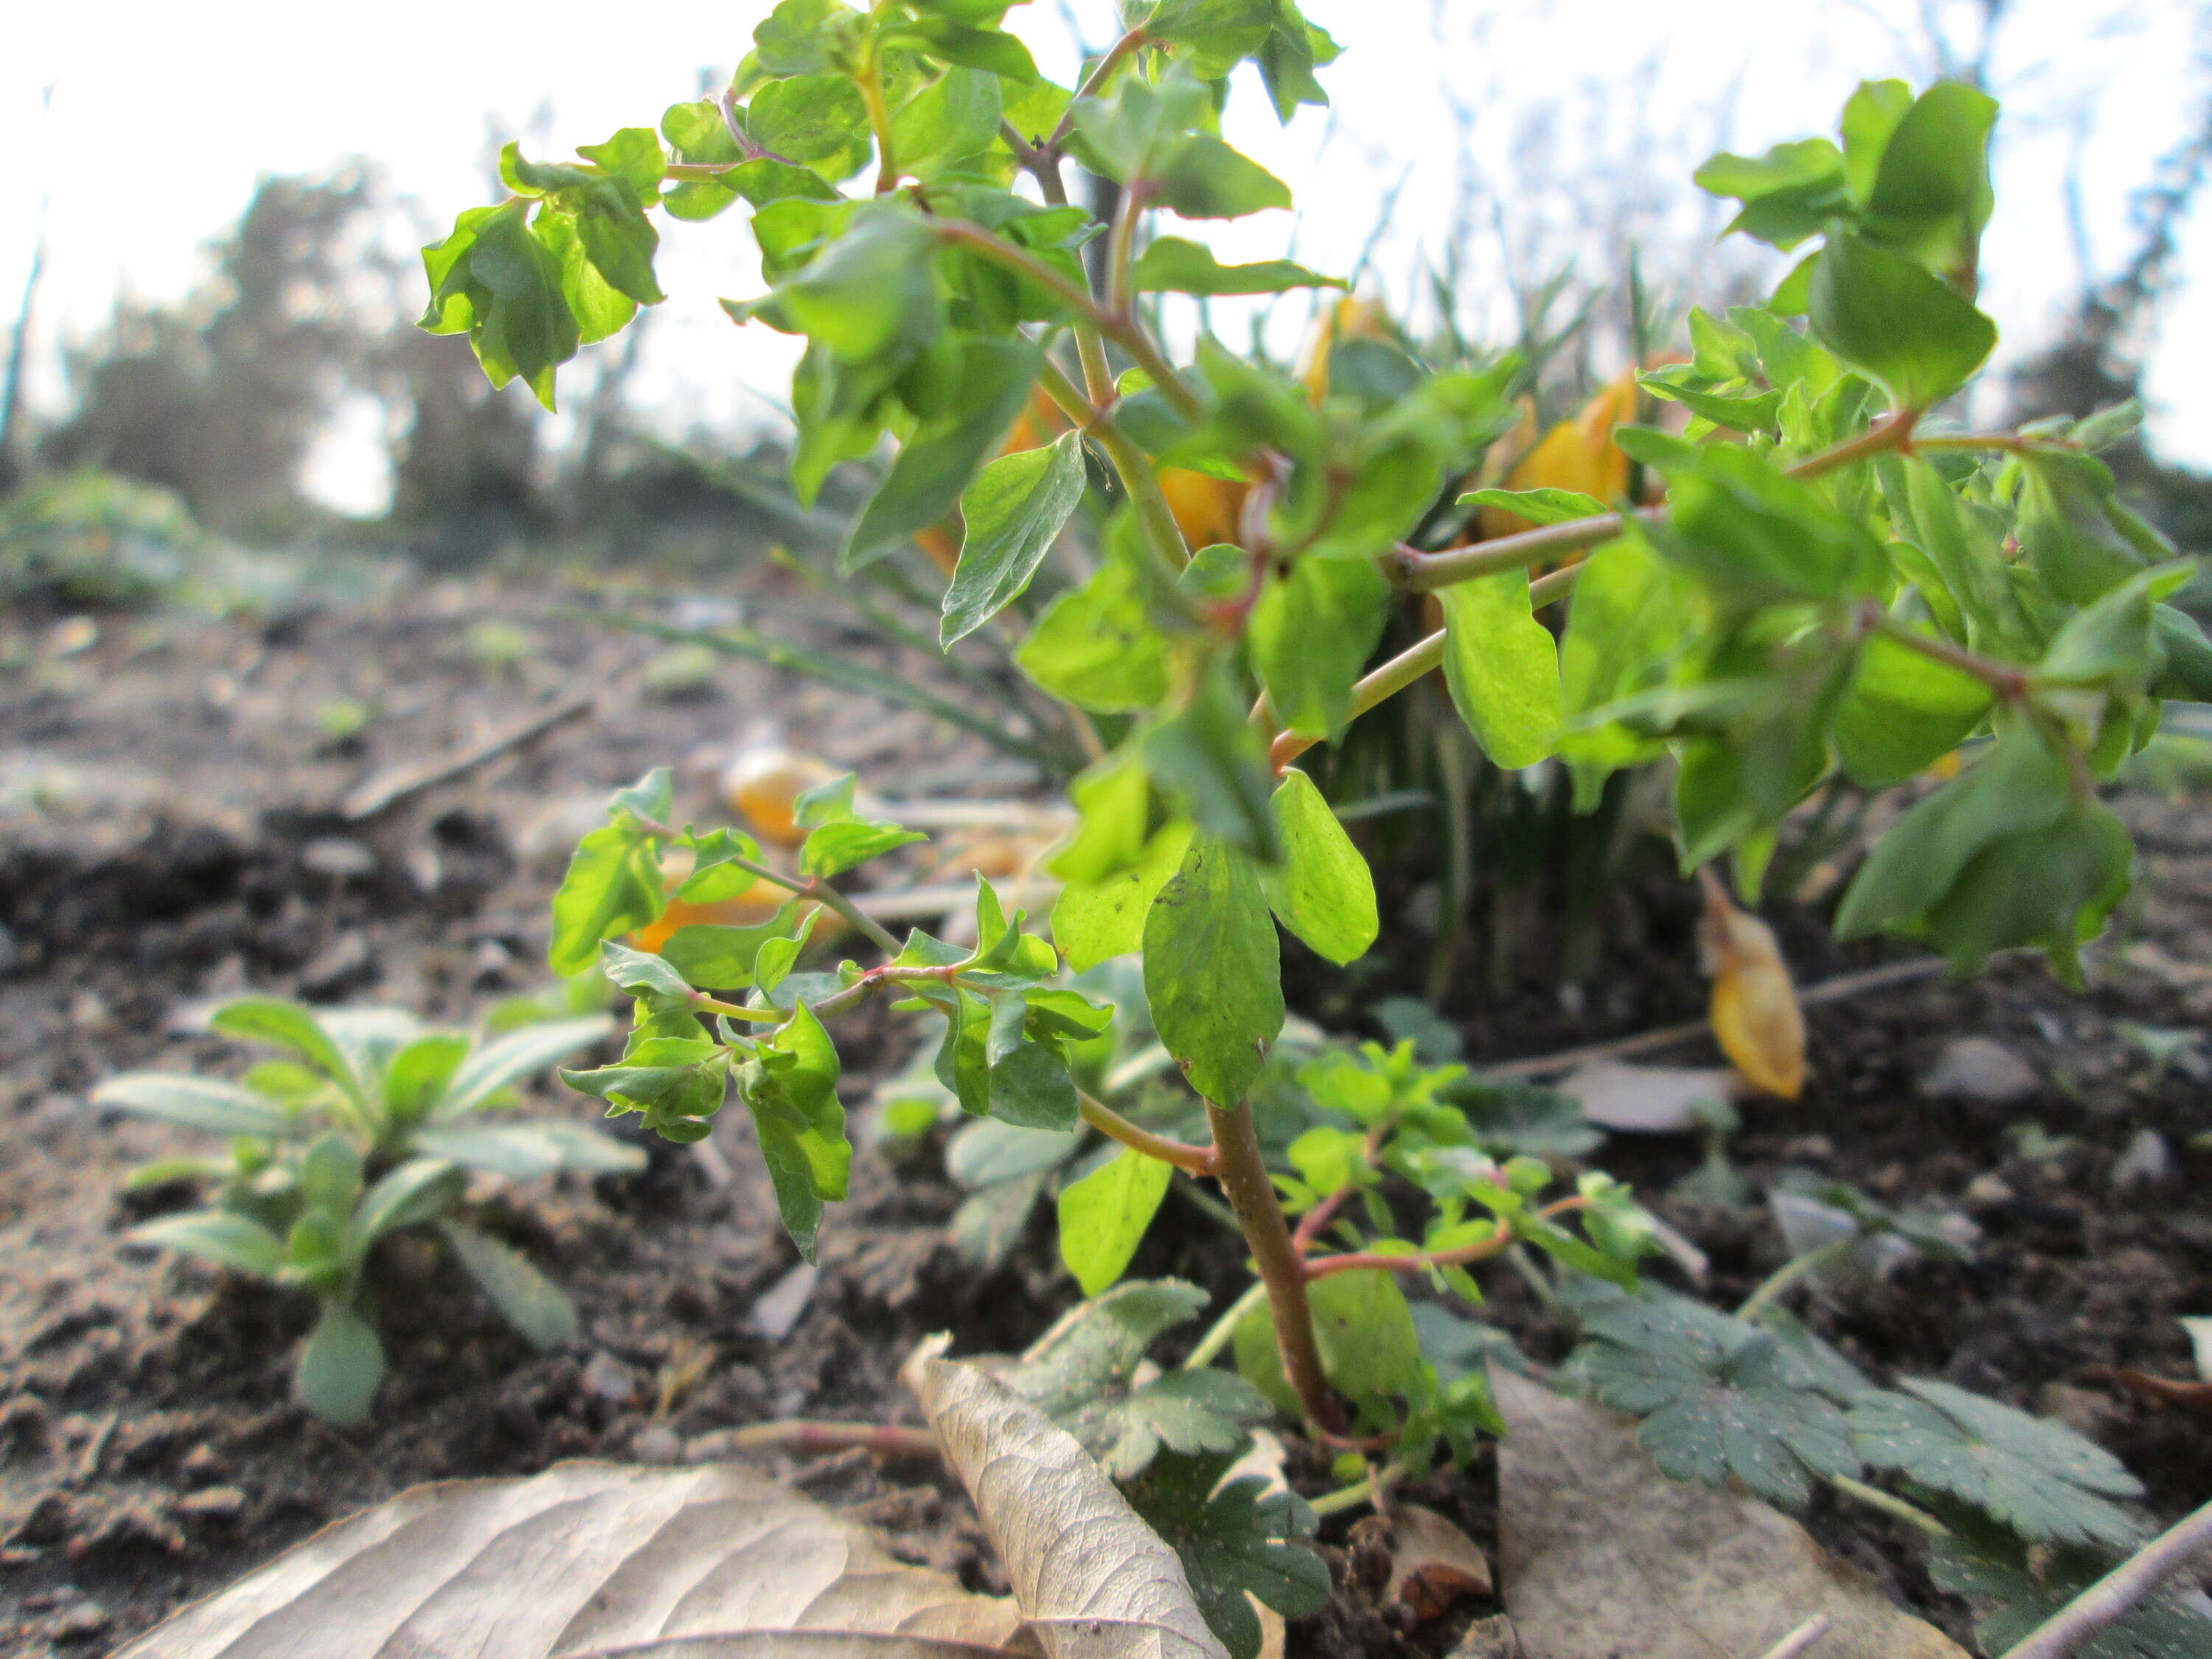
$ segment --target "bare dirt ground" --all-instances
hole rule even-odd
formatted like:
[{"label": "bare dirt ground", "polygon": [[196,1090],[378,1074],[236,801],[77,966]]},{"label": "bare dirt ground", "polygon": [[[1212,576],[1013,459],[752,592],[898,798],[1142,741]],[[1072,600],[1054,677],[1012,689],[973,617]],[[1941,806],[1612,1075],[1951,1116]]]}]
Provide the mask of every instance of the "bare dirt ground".
[{"label": "bare dirt ground", "polygon": [[[703,818],[718,765],[756,721],[779,719],[794,741],[902,795],[1008,787],[1003,766],[918,718],[736,663],[674,700],[644,689],[657,644],[564,616],[561,594],[429,586],[376,607],[222,623],[148,617],[0,623],[0,1649],[27,1655],[100,1653],[331,1520],[426,1479],[530,1472],[567,1456],[708,1457],[723,1428],[786,1415],[915,1420],[893,1374],[919,1335],[949,1328],[963,1350],[1019,1346],[1073,1296],[1042,1232],[1008,1269],[979,1275],[943,1239],[957,1194],[927,1158],[898,1170],[864,1152],[851,1205],[831,1214],[819,1276],[799,1275],[738,1124],[724,1120],[721,1165],[661,1146],[643,1176],[507,1192],[489,1200],[488,1219],[550,1267],[577,1299],[584,1329],[570,1352],[533,1356],[433,1251],[392,1250],[380,1266],[393,1370],[370,1426],[339,1432],[288,1402],[289,1355],[309,1311],[299,1300],[127,1245],[123,1231],[186,1194],[118,1194],[125,1170],[191,1138],[97,1113],[85,1093],[113,1070],[236,1066],[193,1022],[208,1000],[253,988],[328,1001],[390,1001],[457,1024],[544,981],[544,905],[568,849],[612,787],[666,760]],[[1873,1369],[1941,1376],[2067,1418],[2128,1461],[2169,1518],[2212,1482],[2212,1424],[2115,1388],[2110,1367],[2189,1376],[2179,1316],[2212,1311],[2212,1045],[2191,1046],[2212,1012],[2212,824],[2196,804],[2136,800],[2142,879],[2083,997],[2015,962],[1966,987],[1926,981],[1814,1010],[1814,1085],[1798,1103],[1753,1103],[1731,1157],[1756,1190],[1786,1167],[1849,1180],[1887,1202],[1955,1210],[1981,1230],[1976,1250],[1809,1306],[1813,1326]],[[1478,1063],[1694,1015],[1699,997],[1679,907],[1656,933],[1626,941],[1601,1020],[1532,988],[1500,1004],[1469,990],[1455,1009]],[[811,1492],[884,1527],[901,1551],[988,1585],[994,1574],[964,1502],[936,1471],[839,1456],[799,1472]],[[1686,1137],[1616,1139],[1598,1155],[1711,1255],[1713,1299],[1738,1299],[1784,1255],[1767,1212],[1668,1196],[1700,1157]],[[364,829],[334,809],[363,781],[435,758],[587,690],[593,711]],[[1962,1612],[1928,1585],[1913,1542],[1877,1520],[1822,1511],[1820,1533],[1955,1632]],[[1995,1039],[2033,1075],[2014,1104],[1929,1097],[1925,1086],[1943,1044],[1966,1035]],[[1439,1653],[1468,1615],[1407,1631],[1354,1597],[1299,1637],[1311,1652]],[[1173,1203],[1135,1269],[1228,1285],[1236,1252],[1213,1224]],[[1494,1531],[1486,1465],[1419,1492],[1486,1539]],[[1553,1353],[1536,1311],[1502,1274],[1490,1316]],[[903,1056],[884,1029],[853,1053],[851,1102]],[[1808,981],[1857,962],[1787,922],[1784,933]],[[342,703],[370,711],[357,736],[333,742]],[[523,633],[524,648],[481,634],[486,613]],[[1314,1007],[1349,1006],[1343,986],[1314,982]],[[532,1105],[586,1115],[557,1086]]]}]

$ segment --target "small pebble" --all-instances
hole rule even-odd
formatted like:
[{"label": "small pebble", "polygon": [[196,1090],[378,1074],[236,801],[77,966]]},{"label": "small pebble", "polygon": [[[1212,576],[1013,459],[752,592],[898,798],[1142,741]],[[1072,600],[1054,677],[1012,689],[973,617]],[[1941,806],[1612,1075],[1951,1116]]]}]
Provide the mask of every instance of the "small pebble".
[{"label": "small pebble", "polygon": [[780,1341],[789,1335],[805,1313],[815,1288],[819,1271],[811,1264],[801,1263],[793,1267],[757,1299],[747,1315],[747,1324],[754,1334],[769,1341]]},{"label": "small pebble", "polygon": [[599,1399],[617,1405],[628,1404],[637,1392],[637,1376],[631,1368],[603,1349],[594,1352],[582,1371],[581,1382],[586,1391]]},{"label": "small pebble", "polygon": [[685,1449],[680,1437],[665,1425],[653,1425],[635,1436],[631,1446],[631,1455],[639,1463],[658,1466],[673,1465],[684,1460]]},{"label": "small pebble", "polygon": [[1954,1039],[1944,1044],[1933,1063],[1918,1079],[1918,1090],[1924,1097],[1998,1105],[2017,1104],[2038,1094],[2040,1085],[2034,1072],[2014,1051],[1987,1037],[1972,1036]]},{"label": "small pebble", "polygon": [[2174,1171],[2174,1158],[2166,1138],[2154,1130],[2146,1129],[2137,1132],[2112,1167],[2107,1179],[2114,1188],[2161,1183],[2171,1178]]},{"label": "small pebble", "polygon": [[379,866],[375,854],[361,842],[343,836],[325,836],[309,841],[301,850],[301,866],[313,873],[340,879],[365,877],[374,873]]},{"label": "small pebble", "polygon": [[1993,1172],[1986,1172],[1975,1177],[1965,1188],[1962,1198],[1968,1208],[1977,1210],[1998,1209],[2014,1201],[2017,1196],[2014,1191],[2000,1176]]}]

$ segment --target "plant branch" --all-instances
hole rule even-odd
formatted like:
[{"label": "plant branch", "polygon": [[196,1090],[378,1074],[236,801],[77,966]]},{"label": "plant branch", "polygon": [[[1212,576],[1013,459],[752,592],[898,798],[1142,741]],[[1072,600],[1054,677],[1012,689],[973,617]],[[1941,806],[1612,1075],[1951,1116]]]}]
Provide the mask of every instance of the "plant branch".
[{"label": "plant branch", "polygon": [[1079,85],[1060,121],[1042,148],[1056,160],[1073,127],[1075,105],[1081,100],[1099,94],[1111,76],[1132,54],[1149,44],[1149,38],[1142,27],[1132,28],[1117,40]]},{"label": "plant branch", "polygon": [[871,1423],[787,1419],[750,1425],[726,1431],[715,1437],[717,1445],[735,1452],[781,1449],[810,1451],[832,1451],[860,1449],[888,1456],[919,1458],[942,1455],[935,1437],[925,1429]]},{"label": "plant branch", "polygon": [[[1436,669],[1443,661],[1447,634],[1440,629],[1370,672],[1353,685],[1350,719],[1355,719]],[[1277,735],[1269,750],[1269,764],[1279,774],[1322,738],[1284,732]]]},{"label": "plant branch", "polygon": [[761,879],[801,897],[812,899],[836,915],[889,955],[896,956],[902,948],[901,942],[878,922],[861,911],[853,900],[818,878],[795,878],[739,855],[728,861]]},{"label": "plant branch", "polygon": [[[1433,1253],[1395,1254],[1383,1252],[1363,1252],[1316,1258],[1303,1264],[1307,1279],[1313,1280],[1357,1269],[1403,1272],[1425,1271],[1432,1267],[1464,1267],[1499,1255],[1516,1241],[1512,1228],[1501,1224],[1489,1237],[1455,1249]],[[1560,1200],[1535,1212],[1537,1218],[1547,1220],[1586,1207],[1588,1200],[1579,1196]]]},{"label": "plant branch", "polygon": [[[1615,513],[1557,524],[1437,552],[1424,552],[1403,545],[1398,550],[1399,568],[1406,585],[1419,592],[1504,571],[1521,568],[1593,547],[1618,535],[1629,524],[1629,516]],[[1663,506],[1639,509],[1632,516],[1639,522],[1656,522],[1665,516]]]},{"label": "plant branch", "polygon": [[1382,1498],[1391,1486],[1413,1471],[1415,1464],[1413,1460],[1399,1458],[1378,1468],[1370,1465],[1366,1477],[1310,1501],[1310,1509],[1317,1517],[1325,1517],[1371,1504],[1380,1510]]},{"label": "plant branch", "polygon": [[1146,182],[1139,179],[1131,180],[1121,191],[1109,231],[1107,252],[1107,289],[1104,303],[1111,313],[1138,327],[1133,311],[1133,268],[1137,228],[1149,197]]},{"label": "plant branch", "polygon": [[1218,1163],[1215,1173],[1237,1213],[1273,1316],[1279,1350],[1285,1373],[1310,1425],[1324,1432],[1340,1433],[1346,1425],[1342,1410],[1327,1380],[1315,1335],[1306,1285],[1306,1268],[1293,1244],[1246,1104],[1226,1109],[1209,1101],[1206,1105]]},{"label": "plant branch", "polygon": [[[939,235],[968,248],[1045,289],[1100,334],[1122,348],[1183,416],[1194,419],[1203,411],[1203,402],[1186,384],[1143,327],[1132,318],[1116,316],[1089,292],[1027,251],[970,222],[944,218],[931,221]],[[1110,381],[1106,387],[1091,387],[1091,400],[1103,406],[1111,400]]]},{"label": "plant branch", "polygon": [[1950,1528],[1938,1518],[1903,1498],[1859,1480],[1844,1475],[1832,1475],[1826,1478],[1836,1491],[1888,1514],[1936,1540],[1948,1539],[1953,1535]]},{"label": "plant branch", "polygon": [[1737,1310],[1735,1317],[1745,1320],[1753,1319],[1761,1310],[1776,1302],[1782,1294],[1808,1274],[1843,1256],[1859,1243],[1861,1236],[1856,1232],[1849,1237],[1832,1241],[1793,1257],[1761,1282]]},{"label": "plant branch", "polygon": [[1255,1279],[1205,1334],[1183,1362],[1182,1369],[1188,1370],[1200,1370],[1210,1364],[1233,1340],[1235,1329],[1247,1314],[1266,1298],[1268,1289],[1264,1280]]},{"label": "plant branch", "polygon": [[1188,562],[1190,552],[1162,491],[1150,459],[1115,425],[1111,415],[1085,397],[1048,356],[1040,372],[1039,386],[1066,415],[1105,452],[1139,515],[1148,540],[1168,580],[1167,592],[1180,593],[1172,580]]},{"label": "plant branch", "polygon": [[1078,1091],[1079,1107],[1083,1121],[1118,1143],[1197,1176],[1216,1174],[1218,1155],[1215,1150],[1175,1140],[1141,1127],[1082,1090]]},{"label": "plant branch", "polygon": [[2085,1590],[2007,1652],[2002,1659],[2066,1659],[2140,1602],[2177,1571],[2212,1549],[2212,1504],[2208,1504],[2179,1522]]},{"label": "plant branch", "polygon": [[1930,659],[1945,664],[1987,684],[1994,695],[2004,702],[2018,703],[2026,697],[2029,685],[2029,672],[2019,666],[1975,653],[1939,637],[1921,633],[1883,611],[1876,601],[1868,600],[1862,611],[1862,624],[1868,631],[1879,634]]}]

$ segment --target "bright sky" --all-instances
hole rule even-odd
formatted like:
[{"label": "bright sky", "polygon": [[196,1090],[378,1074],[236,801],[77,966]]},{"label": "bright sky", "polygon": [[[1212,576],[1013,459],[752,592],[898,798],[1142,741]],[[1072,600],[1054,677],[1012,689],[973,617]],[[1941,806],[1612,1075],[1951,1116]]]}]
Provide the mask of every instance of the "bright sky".
[{"label": "bright sky", "polygon": [[[640,124],[729,71],[769,0],[660,0],[643,11],[562,0],[458,10],[445,0],[385,0],[380,6],[301,6],[296,0],[111,1],[106,4],[27,8],[9,24],[0,99],[0,307],[12,315],[46,197],[48,263],[30,386],[39,408],[65,402],[56,344],[97,328],[118,291],[171,299],[205,273],[204,244],[236,218],[260,174],[325,170],[348,155],[373,156],[435,222],[486,198],[487,137],[549,127],[559,149]],[[1294,230],[1298,258],[1341,272],[1375,235],[1370,267],[1388,294],[1402,297],[1450,240],[1468,156],[1516,220],[1527,212],[1524,185],[1553,171],[1577,177],[1593,155],[1652,179],[1680,178],[1717,143],[1745,150],[1826,130],[1857,79],[1894,73],[1924,81],[1935,64],[1923,13],[1948,21],[1955,46],[1972,48],[1978,0],[1696,0],[1668,7],[1624,0],[1305,0],[1305,10],[1347,48],[1324,80],[1335,102],[1280,132],[1255,89],[1231,106],[1231,137],[1291,183],[1305,211]],[[2132,250],[2130,198],[2161,154],[2203,117],[2209,41],[2178,0],[2014,0],[1994,60],[1993,82],[2006,100],[1984,302],[2001,323],[2006,358],[2045,342],[2081,280],[2063,190],[2070,161],[2082,179],[2081,219],[2094,270],[2105,276]],[[740,213],[706,225],[669,227],[661,270],[671,300],[656,321],[640,393],[673,423],[757,416],[746,381],[772,390],[787,354],[757,326],[738,335],[713,303],[757,284]],[[2212,275],[2168,301],[2152,362],[2153,436],[2169,456],[2212,466],[2212,386],[2188,369],[2212,356]],[[1097,45],[1112,35],[1110,0],[1037,0],[1012,15],[1048,72],[1068,77],[1072,20]],[[381,488],[374,434],[356,421],[317,458],[314,482],[337,504],[369,509]],[[1482,225],[1465,267],[1466,320],[1501,326],[1505,285],[1489,198],[1476,198]],[[1294,235],[1290,216],[1275,213],[1210,231],[1227,257],[1278,255]],[[2182,269],[2212,274],[2212,231],[2202,212],[2186,234]],[[1564,210],[1646,197],[1634,179]],[[1679,216],[1667,234],[1691,240],[1704,226]]]}]

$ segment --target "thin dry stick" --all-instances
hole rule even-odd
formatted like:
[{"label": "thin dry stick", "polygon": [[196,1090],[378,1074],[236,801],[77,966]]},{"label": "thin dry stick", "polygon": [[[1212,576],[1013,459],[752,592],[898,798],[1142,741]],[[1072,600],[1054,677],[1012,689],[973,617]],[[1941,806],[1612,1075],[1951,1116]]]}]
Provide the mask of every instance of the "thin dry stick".
[{"label": "thin dry stick", "polygon": [[1827,1614],[1816,1614],[1789,1633],[1764,1656],[1762,1659],[1799,1659],[1829,1632],[1832,1626],[1832,1620]]},{"label": "thin dry stick", "polygon": [[357,823],[378,816],[430,789],[454,780],[594,709],[596,699],[588,696],[572,699],[533,715],[520,724],[424,766],[408,769],[374,779],[346,797],[338,808],[342,818]]},{"label": "thin dry stick", "polygon": [[721,1447],[732,1451],[779,1449],[799,1451],[840,1451],[856,1449],[892,1457],[935,1458],[941,1455],[937,1440],[927,1430],[892,1425],[793,1419],[758,1423],[726,1431],[726,1438],[716,1437]]},{"label": "thin dry stick", "polygon": [[[1711,1033],[1709,1022],[1701,1018],[1565,1051],[1480,1067],[1486,1079],[1527,1079],[1568,1070],[1584,1063],[1662,1048]],[[1798,994],[1801,1006],[1817,1006],[1938,974],[1948,965],[1942,957],[1926,957],[1901,962],[1833,977]]]},{"label": "thin dry stick", "polygon": [[2140,1602],[2177,1571],[2212,1549],[2212,1503],[2208,1503],[2148,1544],[2084,1591],[2004,1655],[2002,1659],[2066,1659]]}]

